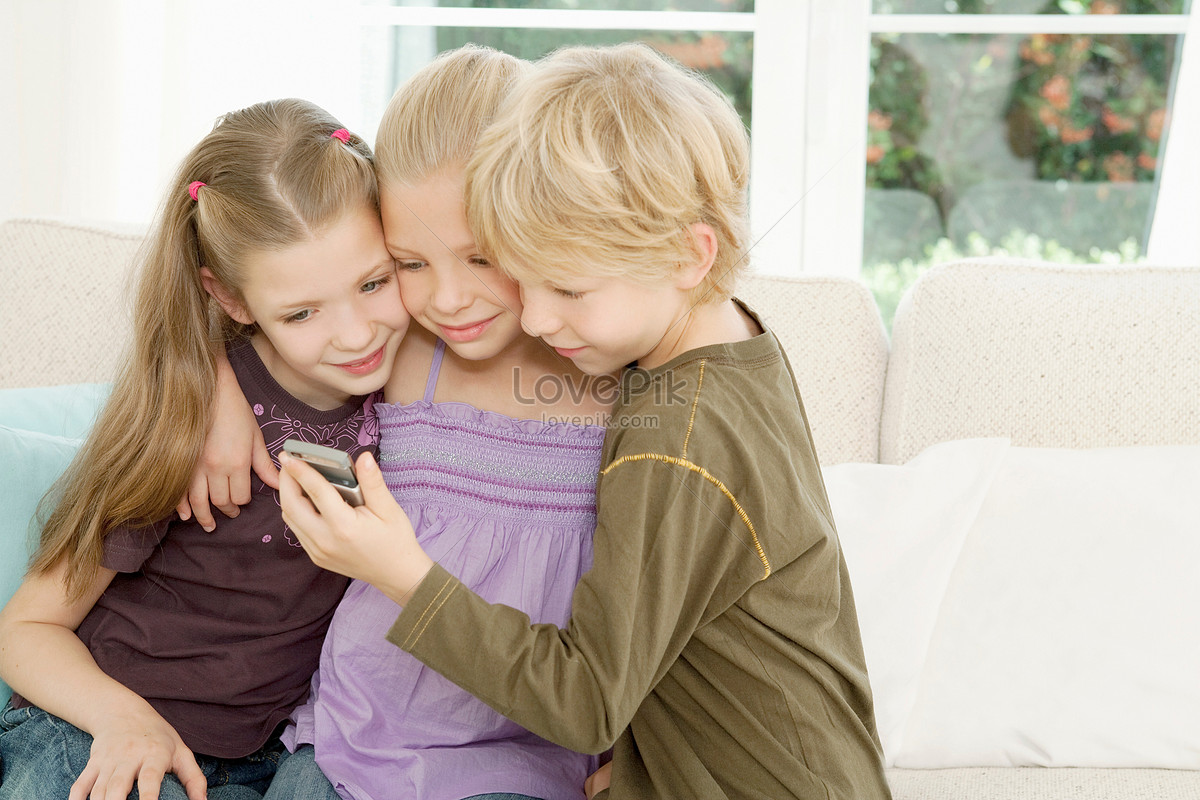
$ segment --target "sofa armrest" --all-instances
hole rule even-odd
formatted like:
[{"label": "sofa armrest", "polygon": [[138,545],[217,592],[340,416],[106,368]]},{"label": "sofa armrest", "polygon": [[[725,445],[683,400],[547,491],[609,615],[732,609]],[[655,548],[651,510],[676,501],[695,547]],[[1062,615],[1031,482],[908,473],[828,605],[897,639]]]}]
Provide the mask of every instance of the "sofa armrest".
[{"label": "sofa armrest", "polygon": [[0,388],[111,381],[128,335],[127,299],[132,266],[143,237],[127,228],[91,227],[44,219],[19,219],[0,222],[0,298],[0,339],[4,344],[4,356],[0,361]]}]

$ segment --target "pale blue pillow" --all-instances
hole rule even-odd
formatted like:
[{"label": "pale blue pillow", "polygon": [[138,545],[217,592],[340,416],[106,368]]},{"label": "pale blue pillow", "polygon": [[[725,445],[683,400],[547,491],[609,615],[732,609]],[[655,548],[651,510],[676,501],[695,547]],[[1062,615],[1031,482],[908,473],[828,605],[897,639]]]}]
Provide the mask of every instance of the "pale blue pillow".
[{"label": "pale blue pillow", "polygon": [[[37,541],[38,534],[33,523],[36,510],[43,496],[72,460],[82,440],[57,436],[0,425],[0,604],[6,603],[22,581],[29,558]],[[11,690],[0,681],[0,705],[8,699]]]},{"label": "pale blue pillow", "polygon": [[68,438],[80,438],[85,436],[111,389],[111,383],[89,383],[42,387],[0,389],[0,425],[22,430],[35,431]]}]

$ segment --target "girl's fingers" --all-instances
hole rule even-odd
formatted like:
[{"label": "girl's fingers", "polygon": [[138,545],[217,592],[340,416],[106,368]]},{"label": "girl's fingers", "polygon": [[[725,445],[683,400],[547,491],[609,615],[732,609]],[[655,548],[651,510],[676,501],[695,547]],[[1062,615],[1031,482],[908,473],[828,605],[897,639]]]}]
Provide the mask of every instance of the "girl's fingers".
[{"label": "girl's fingers", "polygon": [[143,800],[157,800],[163,775],[162,769],[148,771],[144,762],[140,765],[122,763],[113,768],[103,781],[104,787],[102,795],[97,792],[102,783],[98,782],[92,796],[106,800],[125,800],[137,782],[139,797]]},{"label": "girl's fingers", "polygon": [[223,512],[228,516],[228,509],[233,504],[230,498],[229,483],[227,476],[216,476],[208,482],[208,504]]},{"label": "girl's fingers", "polygon": [[[137,780],[140,800],[156,800],[158,799],[164,775],[160,772],[149,772],[144,768],[139,774]],[[125,792],[114,794],[115,800],[124,800],[130,793],[126,789]]]},{"label": "girl's fingers", "polygon": [[215,529],[215,521],[209,504],[210,494],[207,477],[202,473],[194,475],[190,485],[187,498],[192,515],[197,523],[201,525],[203,529],[209,532]]},{"label": "girl's fingers", "polygon": [[224,512],[232,518],[240,512],[240,507],[249,503],[251,499],[251,471],[231,473],[229,479],[229,490],[230,500],[234,504],[232,509],[235,513],[231,516],[228,510]]},{"label": "girl's fingers", "polygon": [[584,788],[586,797],[590,800],[600,792],[610,787],[611,772],[612,764],[609,762],[602,766],[595,772],[587,778]]},{"label": "girl's fingers", "polygon": [[95,765],[89,762],[71,787],[68,800],[87,800],[96,781],[98,769]]},{"label": "girl's fingers", "polygon": [[251,466],[253,470],[265,484],[275,489],[279,489],[279,471],[272,460],[270,454],[267,449],[260,430],[253,446]]},{"label": "girl's fingers", "polygon": [[[305,526],[295,524],[301,520],[310,520],[316,514],[316,510],[295,477],[288,469],[284,468],[280,473],[280,485],[279,489],[280,501],[284,521],[290,528],[302,530]],[[286,459],[286,455],[281,455],[281,459]]]},{"label": "girl's fingers", "polygon": [[394,503],[394,498],[387,486],[376,461],[370,452],[364,451],[358,457],[355,463],[356,474],[363,492],[364,502],[367,508],[377,513]]},{"label": "girl's fingers", "polygon": [[182,784],[190,800],[205,800],[207,793],[207,780],[197,763],[194,756],[190,751],[182,751],[178,755],[173,766],[176,775]]}]

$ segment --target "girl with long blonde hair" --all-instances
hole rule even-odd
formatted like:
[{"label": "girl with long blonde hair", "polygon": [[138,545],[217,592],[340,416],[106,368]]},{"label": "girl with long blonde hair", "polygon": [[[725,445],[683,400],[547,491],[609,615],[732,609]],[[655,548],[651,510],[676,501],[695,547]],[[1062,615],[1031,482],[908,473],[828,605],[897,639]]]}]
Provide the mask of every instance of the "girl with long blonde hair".
[{"label": "girl with long blonde hair", "polygon": [[181,163],[142,256],[131,347],[106,406],[70,467],[47,498],[40,543],[23,584],[0,614],[0,675],[16,692],[0,717],[1,798],[124,798],[135,785],[142,798],[256,797],[269,786],[280,755],[279,726],[305,698],[326,629],[347,580],[314,567],[281,519],[277,493],[257,480],[242,515],[213,534],[172,512],[188,484],[210,425],[219,364],[224,357],[247,395],[272,455],[288,437],[360,452],[378,443],[370,402],[388,378],[409,319],[395,285],[395,263],[384,245],[371,149],[326,112],[304,101],[285,98],[226,114]]}]

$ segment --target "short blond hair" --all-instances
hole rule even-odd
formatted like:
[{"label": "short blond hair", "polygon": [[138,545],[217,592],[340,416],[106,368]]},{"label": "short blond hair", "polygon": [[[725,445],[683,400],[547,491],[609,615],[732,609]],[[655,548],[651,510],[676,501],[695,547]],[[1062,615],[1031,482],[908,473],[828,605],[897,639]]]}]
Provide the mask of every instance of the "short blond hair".
[{"label": "short blond hair", "polygon": [[529,62],[490,48],[469,44],[441,54],[406,81],[395,93],[386,108],[376,135],[376,166],[380,182],[412,185],[446,169],[456,167],[464,168],[475,149],[479,137],[514,84],[532,66]]},{"label": "short blond hair", "polygon": [[514,279],[559,281],[585,277],[623,277],[644,282],[659,282],[697,253],[690,226],[703,222],[715,231],[718,246],[715,262],[704,282],[691,291],[694,302],[727,300],[746,268],[749,243],[747,200],[749,149],[746,128],[726,97],[702,75],[688,70],[643,44],[563,48],[541,60],[515,90],[480,141],[467,172],[466,197],[470,224],[481,247]]}]

